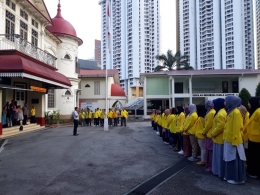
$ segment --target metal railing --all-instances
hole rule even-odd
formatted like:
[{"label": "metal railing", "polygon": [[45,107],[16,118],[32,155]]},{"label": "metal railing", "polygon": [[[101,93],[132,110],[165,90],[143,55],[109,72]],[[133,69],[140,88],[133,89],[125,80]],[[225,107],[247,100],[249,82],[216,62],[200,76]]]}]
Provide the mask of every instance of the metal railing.
[{"label": "metal railing", "polygon": [[36,46],[32,45],[31,43],[26,40],[21,38],[20,35],[16,34],[0,34],[0,50],[17,50],[25,54],[53,67],[55,67],[55,62],[57,59],[56,57],[44,51]]}]

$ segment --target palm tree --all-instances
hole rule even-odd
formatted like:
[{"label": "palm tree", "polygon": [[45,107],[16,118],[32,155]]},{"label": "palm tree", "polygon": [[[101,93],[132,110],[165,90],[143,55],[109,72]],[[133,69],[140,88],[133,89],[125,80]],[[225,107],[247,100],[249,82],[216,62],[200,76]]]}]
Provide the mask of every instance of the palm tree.
[{"label": "palm tree", "polygon": [[156,55],[155,58],[160,61],[164,63],[163,64],[162,66],[158,66],[154,69],[155,73],[156,71],[165,70],[191,70],[194,68],[190,66],[188,62],[188,56],[184,55],[185,56],[182,56],[180,51],[179,51],[174,55],[173,55],[171,50],[168,50],[166,55],[164,54],[160,55]]},{"label": "palm tree", "polygon": [[166,55],[164,54],[160,55],[156,55],[155,58],[160,61],[164,63],[163,64],[162,66],[160,65],[156,67],[155,67],[154,71],[156,71],[154,72],[159,71],[164,69],[169,70],[173,70],[173,68],[172,68],[175,61],[174,57],[171,50],[168,50]]}]

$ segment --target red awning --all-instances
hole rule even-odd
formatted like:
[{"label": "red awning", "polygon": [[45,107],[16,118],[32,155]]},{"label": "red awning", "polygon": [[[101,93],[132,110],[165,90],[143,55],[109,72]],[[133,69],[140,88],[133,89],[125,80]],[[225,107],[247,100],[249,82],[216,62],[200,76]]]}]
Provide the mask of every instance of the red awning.
[{"label": "red awning", "polygon": [[32,75],[37,77],[42,78],[70,87],[71,85],[69,79],[65,76],[55,71],[56,69],[53,67],[48,67],[48,65],[42,64],[42,62],[36,63],[38,62],[27,59],[16,54],[17,55],[0,55],[0,73],[27,73],[28,75]]}]

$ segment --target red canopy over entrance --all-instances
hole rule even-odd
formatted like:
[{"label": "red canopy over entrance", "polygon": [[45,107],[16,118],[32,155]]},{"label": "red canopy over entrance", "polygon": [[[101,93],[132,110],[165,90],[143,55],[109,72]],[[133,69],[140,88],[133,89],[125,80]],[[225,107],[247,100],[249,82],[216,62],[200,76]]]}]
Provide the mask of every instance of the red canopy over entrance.
[{"label": "red canopy over entrance", "polygon": [[26,73],[29,75],[23,77],[31,78],[27,76],[32,75],[37,77],[46,79],[54,82],[58,84],[62,84],[64,86],[70,87],[71,85],[69,79],[65,76],[55,71],[57,69],[37,60],[32,58],[27,60],[23,54],[17,51],[13,51],[11,55],[6,53],[2,56],[0,51],[0,73]]}]

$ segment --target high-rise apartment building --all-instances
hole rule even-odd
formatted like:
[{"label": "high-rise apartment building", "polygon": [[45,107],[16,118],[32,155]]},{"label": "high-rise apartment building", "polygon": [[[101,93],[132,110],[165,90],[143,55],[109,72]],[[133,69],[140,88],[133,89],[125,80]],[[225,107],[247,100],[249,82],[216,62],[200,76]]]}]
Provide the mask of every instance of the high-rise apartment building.
[{"label": "high-rise apartment building", "polygon": [[101,41],[100,40],[96,40],[95,38],[95,44],[94,55],[94,59],[100,66],[101,62]]},{"label": "high-rise apartment building", "polygon": [[[153,72],[154,68],[159,65],[159,61],[155,59],[155,55],[160,54],[160,29],[159,0],[111,0],[111,13],[110,17],[111,35],[111,53],[110,57],[107,49],[107,32],[106,17],[107,15],[106,0],[100,0],[99,3],[101,7],[102,21],[102,37],[101,52],[102,50],[101,63],[103,68],[116,69],[118,70],[120,79],[120,84],[129,96],[138,96],[139,85],[139,74],[144,73]],[[131,97],[127,99],[132,99]]]},{"label": "high-rise apartment building", "polygon": [[255,52],[255,57],[256,69],[260,69],[260,0],[255,0],[253,1],[254,5],[254,36]]},{"label": "high-rise apartment building", "polygon": [[213,69],[254,69],[254,51],[253,28],[253,11],[252,0],[180,0],[180,44],[181,52],[189,56],[190,64],[194,69],[202,70]]}]

